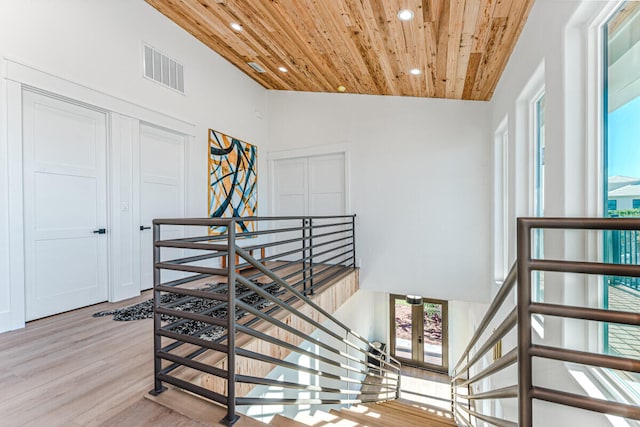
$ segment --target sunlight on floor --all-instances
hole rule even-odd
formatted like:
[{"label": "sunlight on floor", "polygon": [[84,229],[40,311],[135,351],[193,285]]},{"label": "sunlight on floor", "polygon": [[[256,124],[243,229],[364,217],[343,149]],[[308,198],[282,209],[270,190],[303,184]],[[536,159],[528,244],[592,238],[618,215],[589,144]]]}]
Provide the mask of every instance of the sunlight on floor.
[{"label": "sunlight on floor", "polygon": [[[446,416],[450,417],[451,404],[450,402],[451,392],[449,380],[448,376],[412,368],[403,368],[401,379],[401,389],[400,398],[414,402],[420,407],[420,403],[428,406],[422,406],[423,409],[435,415]],[[438,410],[439,407],[442,411]]]}]

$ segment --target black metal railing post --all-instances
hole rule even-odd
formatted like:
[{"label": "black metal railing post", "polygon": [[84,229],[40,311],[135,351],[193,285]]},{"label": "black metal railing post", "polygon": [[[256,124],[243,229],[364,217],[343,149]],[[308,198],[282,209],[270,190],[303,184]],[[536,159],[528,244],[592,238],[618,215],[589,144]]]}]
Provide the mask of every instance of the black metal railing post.
[{"label": "black metal railing post", "polygon": [[352,217],[352,245],[353,249],[352,252],[353,256],[353,260],[352,260],[354,268],[358,267],[360,267],[356,265],[357,261],[356,254],[356,248],[355,219],[355,213]]},{"label": "black metal railing post", "polygon": [[228,302],[227,343],[227,415],[223,422],[226,425],[231,426],[240,418],[236,413],[236,346],[235,342],[236,334],[236,222],[232,219],[228,226],[227,233],[228,237],[227,246],[227,254],[228,260],[227,264]]},{"label": "black metal railing post", "polygon": [[532,377],[532,361],[529,351],[532,343],[531,332],[532,325],[529,311],[531,303],[531,271],[530,267],[531,255],[531,227],[524,221],[518,218],[517,225],[517,321],[518,383],[518,426],[523,427],[532,427],[532,405],[531,392],[533,384]]},{"label": "black metal railing post", "polygon": [[303,276],[303,292],[306,296],[307,284],[307,264],[306,259],[308,255],[307,244],[307,227],[309,220],[303,217],[302,222],[302,242],[301,240],[302,248],[302,256],[303,262],[302,266]]},{"label": "black metal railing post", "polygon": [[[314,281],[314,269],[313,264],[314,266],[313,253],[313,219],[309,218],[309,251],[310,273],[310,277],[309,281],[310,289],[309,295],[314,295],[314,287],[313,289]],[[305,296],[307,295],[305,292]]]},{"label": "black metal railing post", "polygon": [[161,342],[162,338],[158,333],[161,326],[161,315],[157,309],[160,305],[161,292],[157,288],[161,281],[161,276],[160,269],[156,266],[161,260],[161,248],[155,245],[155,242],[159,241],[161,236],[160,225],[154,222],[153,225],[153,275],[153,299],[154,313],[153,317],[154,341],[154,387],[149,393],[153,395],[157,395],[168,389],[162,385],[162,381],[158,378],[162,368],[162,359],[157,355],[161,348]]}]

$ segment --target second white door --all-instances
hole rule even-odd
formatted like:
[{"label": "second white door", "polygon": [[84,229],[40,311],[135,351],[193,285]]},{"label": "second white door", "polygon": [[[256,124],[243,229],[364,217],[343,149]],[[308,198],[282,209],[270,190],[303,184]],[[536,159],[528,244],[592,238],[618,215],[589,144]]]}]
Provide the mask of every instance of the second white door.
[{"label": "second white door", "polygon": [[[152,220],[158,218],[181,218],[185,216],[184,183],[184,152],[185,136],[149,125],[140,124],[140,196],[141,270],[141,291],[153,287],[153,245]],[[178,238],[184,236],[184,230],[177,226],[162,226],[161,233],[161,239],[167,239]],[[182,251],[173,249],[163,249],[162,255],[164,259],[181,257]],[[163,271],[162,280],[166,281],[181,277],[180,273]]]}]

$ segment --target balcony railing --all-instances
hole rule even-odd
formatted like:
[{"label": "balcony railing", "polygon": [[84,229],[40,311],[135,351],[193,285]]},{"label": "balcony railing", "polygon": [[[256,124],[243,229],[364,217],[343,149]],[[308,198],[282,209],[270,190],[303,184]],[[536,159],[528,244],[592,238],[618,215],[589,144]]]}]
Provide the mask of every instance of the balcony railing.
[{"label": "balcony railing", "polygon": [[[400,384],[399,363],[387,353],[372,352],[372,343],[332,316],[314,297],[325,286],[356,271],[355,216],[332,216],[328,217],[290,217],[211,219],[158,219],[153,221],[154,243],[154,388],[150,393],[157,394],[165,390],[164,384],[169,384],[227,406],[227,417],[222,421],[230,426],[237,420],[236,407],[244,405],[273,405],[350,404],[388,400],[397,397]],[[293,393],[293,397],[269,398],[246,397],[255,385],[274,386]],[[288,381],[269,378],[267,374],[276,368],[304,373],[308,380]],[[313,362],[306,365],[287,360],[292,353]],[[362,385],[377,386],[376,392],[361,392]],[[298,398],[300,392],[313,397]]]}]

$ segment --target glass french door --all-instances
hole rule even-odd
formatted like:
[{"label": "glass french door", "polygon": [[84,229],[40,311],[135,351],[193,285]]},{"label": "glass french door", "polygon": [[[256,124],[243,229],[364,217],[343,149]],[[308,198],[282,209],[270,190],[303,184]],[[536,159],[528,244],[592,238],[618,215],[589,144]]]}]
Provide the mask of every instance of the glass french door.
[{"label": "glass french door", "polygon": [[448,313],[446,301],[427,299],[423,298],[421,304],[409,304],[405,295],[391,295],[390,299],[391,327],[391,339],[390,346],[392,355],[404,364],[440,371],[446,372],[448,368],[448,330],[447,325]]}]

